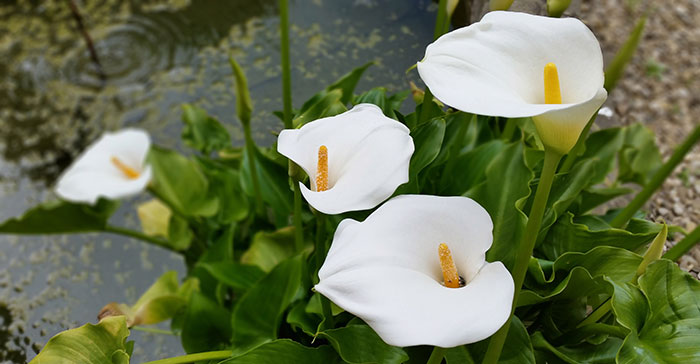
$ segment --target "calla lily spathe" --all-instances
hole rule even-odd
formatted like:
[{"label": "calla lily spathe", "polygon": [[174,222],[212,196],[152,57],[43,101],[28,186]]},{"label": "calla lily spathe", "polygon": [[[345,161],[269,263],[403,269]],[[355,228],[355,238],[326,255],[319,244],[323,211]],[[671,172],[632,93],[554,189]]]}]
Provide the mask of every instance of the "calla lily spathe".
[{"label": "calla lily spathe", "polygon": [[144,130],[129,128],[112,133],[107,132],[85,150],[59,178],[55,188],[57,195],[63,199],[73,202],[94,204],[101,197],[109,199],[116,199],[134,195],[145,189],[152,176],[151,167],[145,164],[146,157],[150,147],[150,137]]},{"label": "calla lily spathe", "polygon": [[[307,202],[317,210],[327,214],[337,214],[349,211],[371,209],[392,195],[398,186],[408,181],[409,163],[414,150],[414,144],[407,127],[397,121],[385,116],[375,104],[359,104],[350,110],[336,116],[319,119],[306,124],[299,129],[288,129],[281,132],[278,139],[277,151],[300,166],[310,177],[310,189],[300,182],[301,191]],[[327,191],[317,191],[315,176],[317,175],[319,162],[319,149],[325,145],[327,166]]]},{"label": "calla lily spathe", "polygon": [[[320,281],[314,288],[340,307],[364,320],[386,343],[396,346],[430,345],[452,347],[482,340],[496,332],[509,317],[514,293],[514,285],[511,275],[501,262],[485,262],[485,254],[492,244],[492,222],[486,210],[473,200],[465,197],[442,197],[423,195],[401,195],[388,201],[371,214],[363,223],[347,218],[339,224],[327,257],[319,272]],[[456,268],[466,284],[459,288],[449,288],[444,285],[438,248],[442,242],[451,249]]]},{"label": "calla lily spathe", "polygon": [[[561,154],[567,153],[576,142],[581,132],[591,117],[607,98],[607,93],[604,88],[603,59],[599,43],[593,34],[581,21],[572,18],[558,19],[513,12],[495,11],[485,15],[481,21],[446,34],[427,47],[424,59],[417,64],[419,74],[436,98],[450,106],[463,111],[477,114],[507,117],[533,117],[539,134],[544,144]],[[562,100],[562,104],[544,104],[543,68],[549,63],[554,63],[558,69]]]}]

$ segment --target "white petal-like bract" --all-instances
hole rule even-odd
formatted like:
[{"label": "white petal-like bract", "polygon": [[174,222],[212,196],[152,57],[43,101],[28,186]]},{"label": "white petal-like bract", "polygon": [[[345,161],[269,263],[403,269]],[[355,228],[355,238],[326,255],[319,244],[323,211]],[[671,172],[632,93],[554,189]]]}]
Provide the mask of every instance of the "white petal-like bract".
[{"label": "white petal-like bract", "polygon": [[[343,220],[337,228],[329,253],[319,272],[320,281],[314,288],[337,305],[367,322],[387,344],[398,346],[429,345],[452,347],[482,340],[496,332],[509,319],[514,291],[512,276],[501,262],[486,263],[485,254],[492,244],[492,222],[486,210],[474,201],[465,197],[442,197],[422,195],[402,195],[385,202],[362,223],[349,219]],[[468,283],[462,288],[448,288],[443,285],[438,250],[439,243],[448,244],[460,275]]]},{"label": "white petal-like bract", "polygon": [[[543,116],[534,119],[544,143],[565,154],[573,145],[589,119],[606,99],[607,93],[604,88],[603,59],[599,43],[591,31],[581,21],[571,18],[552,18],[514,12],[496,11],[485,14],[481,21],[446,34],[427,47],[425,57],[417,65],[420,76],[437,99],[454,108],[476,114],[507,117]],[[543,67],[550,62],[555,63],[558,69],[562,100],[562,104],[544,104]]]},{"label": "white petal-like bract", "polygon": [[[152,174],[150,166],[144,165],[150,146],[150,137],[144,130],[129,128],[112,133],[107,132],[85,150],[63,173],[59,178],[55,188],[57,195],[66,201],[94,204],[100,197],[115,199],[126,197],[141,192],[151,180]],[[139,174],[137,178],[129,178],[113,161],[113,157]]]},{"label": "white petal-like bract", "polygon": [[[286,129],[279,134],[277,149],[280,153],[296,163],[310,176],[310,189],[301,183],[302,193],[307,202],[317,210],[327,214],[337,214],[349,211],[371,209],[389,197],[398,186],[408,181],[409,162],[414,150],[414,144],[407,127],[397,121],[385,116],[375,104],[359,104],[350,110],[336,116],[319,119],[306,124],[299,129]],[[328,190],[320,192],[316,191],[315,180],[318,164],[318,150],[321,145],[326,145],[328,152]]]}]

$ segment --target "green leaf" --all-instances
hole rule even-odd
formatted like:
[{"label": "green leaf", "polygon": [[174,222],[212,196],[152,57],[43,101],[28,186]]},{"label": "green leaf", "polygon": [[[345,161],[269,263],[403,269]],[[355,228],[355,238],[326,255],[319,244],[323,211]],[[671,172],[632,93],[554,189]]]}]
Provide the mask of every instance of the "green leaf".
[{"label": "green leaf", "polygon": [[606,364],[613,363],[617,352],[622,344],[622,340],[614,337],[609,338],[599,345],[584,343],[574,346],[563,346],[555,347],[548,342],[544,337],[541,332],[535,332],[531,338],[533,346],[537,351],[545,351],[554,355],[554,359],[550,356],[548,363],[557,363],[557,358],[560,362],[575,364]]},{"label": "green leaf", "polygon": [[252,106],[252,101],[250,96],[246,77],[242,69],[232,56],[229,56],[229,62],[232,68],[235,80],[236,90],[235,94],[236,96],[236,109],[238,117],[242,124],[249,126],[253,107]]},{"label": "green leaf", "polygon": [[106,317],[96,325],[89,323],[78,328],[62,332],[51,338],[42,350],[29,364],[36,364],[46,363],[57,364],[120,364],[128,362],[126,340],[129,334],[124,316]]},{"label": "green leaf", "polygon": [[506,147],[505,143],[501,140],[496,139],[483,144],[468,152],[455,157],[454,161],[445,168],[440,181],[440,193],[447,195],[462,195],[476,185],[484,180],[487,168],[491,163]]},{"label": "green leaf", "polygon": [[635,26],[625,42],[612,61],[605,70],[605,81],[604,86],[608,93],[612,91],[623,74],[626,65],[632,60],[642,36],[643,31],[646,23],[646,16],[642,16],[637,22]]},{"label": "green leaf", "polygon": [[590,134],[585,143],[585,152],[578,161],[590,159],[594,159],[598,161],[593,172],[592,183],[601,183],[614,169],[617,156],[624,144],[626,128],[608,128]]},{"label": "green leaf", "polygon": [[615,314],[616,320],[623,326],[632,331],[637,332],[641,330],[648,314],[648,306],[642,293],[633,283],[627,282],[617,282],[611,279],[607,279],[613,288],[613,293],[611,298],[612,308]]},{"label": "green leaf", "polygon": [[62,201],[50,201],[37,206],[27,211],[20,218],[12,218],[0,224],[0,233],[27,234],[44,234],[67,233],[102,231],[106,226],[108,220],[120,203],[104,199],[100,199],[94,206],[83,204],[78,204]]},{"label": "green leaf", "polygon": [[538,248],[548,259],[553,260],[566,252],[584,252],[599,246],[610,246],[623,248],[634,251],[652,241],[661,229],[661,225],[635,220],[625,230],[612,228],[604,221],[595,217],[587,215],[576,217],[568,212],[554,224],[544,241]]},{"label": "green leaf", "polygon": [[194,237],[194,234],[188,225],[187,221],[175,215],[171,215],[168,225],[168,245],[177,251],[184,251],[188,249]]},{"label": "green leaf", "polygon": [[409,182],[399,188],[397,194],[408,193],[418,193],[420,189],[418,178],[418,174],[436,158],[440,150],[445,131],[445,120],[438,118],[429,121],[419,126],[411,132],[415,148],[415,150],[411,158],[409,169]]},{"label": "green leaf", "polygon": [[618,197],[634,192],[632,189],[623,187],[591,187],[581,192],[580,197],[572,206],[570,210],[575,215],[581,215],[588,212],[596,207],[601,205]]},{"label": "green leaf", "polygon": [[307,109],[302,108],[302,110],[293,120],[293,127],[298,128],[309,122],[313,121],[320,118],[332,116],[339,114],[347,110],[344,103],[341,101],[343,94],[341,90],[338,89],[324,92],[317,98],[311,100],[315,101],[309,105]]},{"label": "green leaf", "polygon": [[528,186],[533,177],[533,173],[524,163],[522,143],[517,142],[509,145],[495,158],[486,170],[486,180],[471,191],[468,195],[484,207],[492,218],[494,226],[494,239],[493,244],[487,255],[487,260],[491,261],[500,260],[509,268],[513,265],[517,251],[516,246],[521,240],[527,220],[526,216],[520,209],[531,192]]},{"label": "green leaf", "polygon": [[[564,254],[552,264],[552,275],[545,281],[534,282],[530,280],[525,283],[529,290],[523,290],[518,299],[518,306],[530,305],[554,299],[559,300],[566,300],[596,294],[601,294],[609,292],[609,286],[604,278],[620,282],[627,282],[633,279],[637,268],[643,259],[638,255],[623,249],[606,246],[600,246],[585,253],[569,252]],[[543,277],[546,275],[540,270],[537,275]],[[530,267],[531,274],[534,268]],[[535,277],[534,281],[539,280]]]},{"label": "green leaf", "polygon": [[200,263],[200,265],[219,281],[229,286],[237,289],[246,290],[254,286],[266,273],[258,267],[253,265],[248,265],[231,262],[213,262],[211,263]]},{"label": "green leaf", "polygon": [[223,361],[218,364],[274,364],[291,363],[318,364],[332,364],[341,362],[334,351],[330,346],[325,345],[315,348],[310,348],[288,339],[279,339],[262,345],[240,356]]},{"label": "green leaf", "polygon": [[231,327],[230,314],[226,309],[219,305],[214,301],[198,292],[194,292],[191,296],[190,300],[187,305],[182,325],[181,339],[183,348],[187,353],[191,353],[214,350],[227,347],[231,338]]},{"label": "green leaf", "polygon": [[395,119],[397,118],[395,111],[399,109],[401,105],[410,92],[407,90],[388,97],[386,88],[382,87],[376,87],[357,96],[353,101],[353,106],[362,103],[368,103],[376,105],[381,108],[385,116]]},{"label": "green leaf", "polygon": [[615,313],[620,311],[637,312],[637,321],[642,315],[640,306],[647,304],[648,310],[645,321],[642,326],[635,322],[635,327],[642,327],[641,333],[633,330],[625,340],[617,356],[617,363],[691,363],[700,361],[700,347],[697,342],[700,335],[700,282],[681,270],[677,265],[670,261],[662,259],[650,264],[647,268],[646,273],[638,279],[639,287],[644,296],[634,295],[629,300],[616,302]]},{"label": "green leaf", "polygon": [[308,336],[315,337],[317,333],[317,329],[322,321],[321,318],[322,315],[318,315],[308,312],[307,308],[307,302],[300,300],[294,304],[292,308],[287,315],[286,322],[292,326],[296,330],[300,330]]},{"label": "green leaf", "polygon": [[444,356],[447,364],[476,364],[471,355],[465,346],[457,346],[459,347],[450,348],[446,350]]},{"label": "green leaf", "polygon": [[618,181],[623,182],[633,182],[642,185],[646,185],[662,164],[661,156],[655,141],[655,134],[648,128],[640,124],[634,124],[626,128],[624,148],[619,152],[619,162]]},{"label": "green leaf", "polygon": [[161,199],[176,210],[178,214],[186,216],[212,216],[218,211],[219,200],[210,193],[208,180],[195,162],[183,156],[176,152],[153,146],[150,151],[148,160],[153,170],[152,188]]},{"label": "green leaf", "polygon": [[181,136],[184,142],[190,147],[198,150],[208,156],[211,152],[221,150],[230,146],[231,142],[230,136],[226,129],[215,119],[209,116],[205,110],[195,106],[184,104],[182,119],[185,124]]},{"label": "green leaf", "polygon": [[[258,148],[254,148],[255,154],[258,178],[259,183],[263,200],[280,215],[285,217],[292,211],[293,203],[293,195],[288,183],[287,167],[282,166],[266,156],[262,154]],[[254,196],[252,177],[248,160],[249,156],[247,150],[244,153],[240,175],[241,188],[250,196]],[[278,156],[277,151],[270,151]]]},{"label": "green leaf", "polygon": [[259,266],[263,271],[268,272],[274,268],[278,264],[295,254],[294,237],[294,228],[290,226],[278,230],[274,232],[259,231],[254,236],[250,247],[241,257],[241,263]]},{"label": "green leaf", "polygon": [[504,346],[498,361],[499,364],[522,364],[535,363],[532,344],[529,336],[525,327],[516,315],[511,318],[511,324],[508,333],[505,346]]},{"label": "green leaf", "polygon": [[408,355],[400,348],[391,346],[383,342],[379,336],[369,326],[363,325],[350,325],[345,327],[320,332],[318,336],[325,337],[338,353],[345,362],[354,364],[375,363],[389,364],[394,363],[399,364],[408,360]]},{"label": "green leaf", "polygon": [[204,172],[210,181],[212,190],[215,195],[219,197],[219,210],[216,216],[216,220],[221,224],[229,224],[233,222],[241,221],[247,217],[250,207],[249,201],[246,197],[242,187],[240,173],[234,169],[207,159],[198,160],[203,167]]},{"label": "green leaf", "polygon": [[368,67],[372,65],[375,62],[369,62],[357,68],[356,68],[349,73],[343,76],[335,82],[326,88],[326,91],[340,90],[342,95],[339,101],[344,104],[348,104],[352,99],[355,88],[361,77]]},{"label": "green leaf", "polygon": [[302,255],[298,255],[281,263],[245,293],[235,307],[232,315],[231,326],[235,328],[233,339],[234,350],[241,352],[277,338],[277,333],[283,313],[297,296],[299,290],[303,289],[302,284],[302,275],[305,262]]}]

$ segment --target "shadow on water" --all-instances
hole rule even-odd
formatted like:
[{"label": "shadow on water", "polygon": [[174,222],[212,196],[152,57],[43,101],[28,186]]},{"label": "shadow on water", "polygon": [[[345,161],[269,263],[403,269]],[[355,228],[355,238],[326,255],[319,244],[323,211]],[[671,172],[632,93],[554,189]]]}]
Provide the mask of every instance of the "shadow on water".
[{"label": "shadow on water", "polygon": [[[149,87],[151,75],[188,63],[201,47],[215,45],[228,34],[232,26],[245,23],[248,19],[274,14],[276,1],[270,0],[253,2],[245,0],[224,1],[212,0],[172,1],[131,1],[119,0],[96,2],[86,2],[78,7],[87,31],[91,37],[105,77],[92,59],[66,1],[16,1],[2,0],[0,4],[0,37],[0,116],[0,136],[3,160],[19,164],[22,175],[49,185],[71,161],[77,151],[82,150],[93,136],[95,126],[88,123],[91,116],[88,111],[96,98],[96,94],[107,88],[121,88],[137,85]],[[0,178],[17,178],[3,173]],[[180,7],[169,3],[184,3]]]}]

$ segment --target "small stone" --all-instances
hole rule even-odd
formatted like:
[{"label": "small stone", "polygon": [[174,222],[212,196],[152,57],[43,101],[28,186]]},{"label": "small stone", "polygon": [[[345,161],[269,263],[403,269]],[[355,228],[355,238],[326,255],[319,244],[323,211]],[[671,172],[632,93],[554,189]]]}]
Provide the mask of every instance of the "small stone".
[{"label": "small stone", "polygon": [[681,204],[677,203],[673,205],[673,212],[678,216],[680,216],[684,214],[685,210],[683,206]]}]

